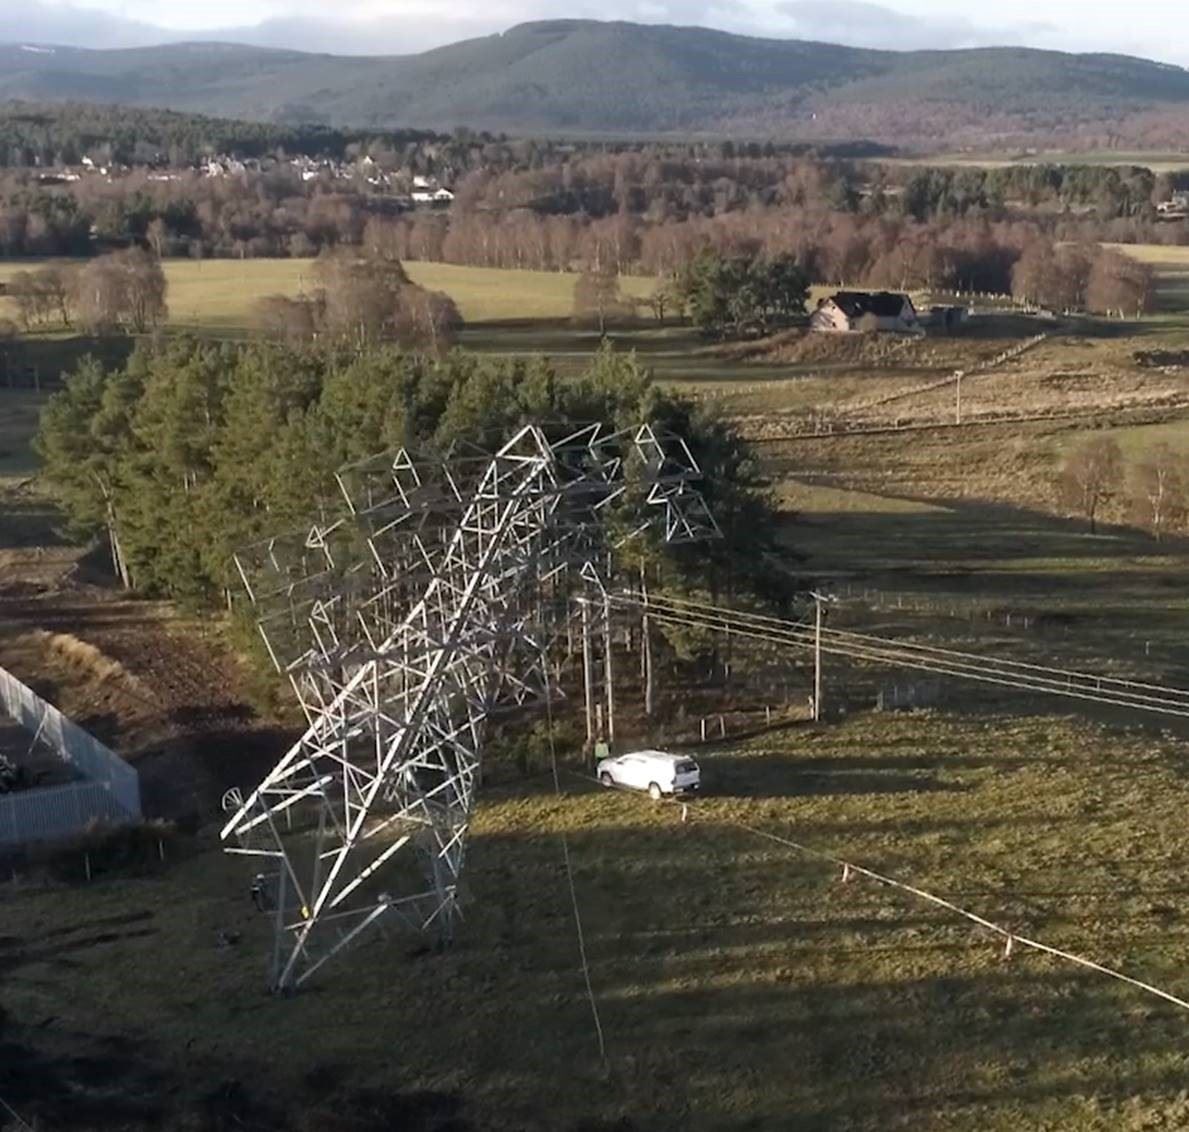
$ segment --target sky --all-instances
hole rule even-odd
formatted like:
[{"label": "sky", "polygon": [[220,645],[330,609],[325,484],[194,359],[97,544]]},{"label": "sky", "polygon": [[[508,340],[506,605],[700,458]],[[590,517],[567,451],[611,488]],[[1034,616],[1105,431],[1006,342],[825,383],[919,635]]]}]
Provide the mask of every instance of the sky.
[{"label": "sky", "polygon": [[997,0],[993,4],[938,0],[635,0],[535,0],[338,0],[331,4],[323,0],[0,0],[0,40],[102,47],[136,46],[187,38],[219,38],[271,46],[346,53],[396,53],[417,51],[468,37],[496,33],[522,21],[566,16],[700,25],[748,34],[824,40],[861,46],[906,49],[1016,44],[1075,51],[1114,51],[1189,66],[1189,19],[1185,15],[1185,0],[1148,0],[1125,7],[1099,0]]}]

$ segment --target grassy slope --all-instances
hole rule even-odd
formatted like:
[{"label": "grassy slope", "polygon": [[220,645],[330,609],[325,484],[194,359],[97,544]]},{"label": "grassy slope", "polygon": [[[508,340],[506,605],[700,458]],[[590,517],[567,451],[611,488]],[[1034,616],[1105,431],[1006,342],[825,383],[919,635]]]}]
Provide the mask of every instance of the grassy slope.
[{"label": "grassy slope", "polygon": [[[1189,936],[1175,907],[1185,860],[1180,828],[1187,792],[1175,746],[1053,719],[859,717],[840,727],[754,742],[703,761],[714,792],[683,825],[673,807],[583,789],[559,803],[547,793],[490,791],[479,808],[467,885],[473,902],[456,949],[413,959],[378,941],[293,1001],[260,997],[266,927],[250,911],[243,863],[224,860],[210,848],[158,876],[44,893],[3,893],[6,924],[21,938],[22,957],[0,984],[0,1002],[12,1020],[55,1019],[39,1037],[68,1050],[99,1034],[136,1043],[108,1088],[145,1062],[182,1086],[176,1104],[230,1076],[289,1105],[313,1102],[307,1075],[320,1067],[343,1085],[461,1095],[464,1115],[481,1128],[568,1128],[580,1119],[631,1119],[631,1127],[705,1129],[783,1128],[957,1130],[1176,1128],[1184,1115],[1184,1015],[1131,989],[1026,953],[1004,963],[999,946],[963,920],[860,881],[841,887],[836,872],[738,829],[737,821],[781,832],[921,884],[1019,929],[1181,990]],[[556,833],[568,830],[595,986],[608,1042],[610,1077],[601,1072],[579,974]],[[214,947],[217,928],[244,932],[231,952]]]},{"label": "grassy slope", "polygon": [[49,395],[28,390],[0,390],[0,448],[0,484],[7,480],[24,478],[33,475],[36,470],[36,458],[31,447],[32,437],[36,430],[40,410]]},{"label": "grassy slope", "polygon": [[[836,872],[738,829],[738,821],[781,832],[917,883],[1045,941],[1093,956],[1184,995],[1189,936],[1181,913],[1186,759],[1177,740],[1021,712],[1066,710],[998,694],[950,692],[951,714],[854,716],[833,729],[800,729],[728,748],[704,761],[711,792],[684,826],[673,808],[584,789],[558,803],[544,784],[486,792],[475,823],[466,925],[453,952],[415,957],[373,942],[358,965],[330,970],[318,990],[288,1002],[261,996],[265,934],[245,895],[249,868],[219,856],[208,828],[195,855],[154,876],[39,892],[0,886],[8,958],[0,984],[6,1042],[35,1042],[69,1060],[101,1041],[125,1049],[103,1083],[117,1095],[142,1087],[137,1071],[154,1072],[153,1104],[187,1107],[228,1079],[324,1122],[338,1105],[317,1096],[309,1074],[343,1089],[430,1090],[482,1129],[575,1128],[577,1120],[630,1118],[638,1128],[729,1129],[1091,1130],[1185,1128],[1185,1015],[1136,991],[1022,952],[1011,960],[967,922],[860,881],[841,887]],[[1111,656],[1145,677],[1185,683],[1189,608],[1181,596],[1187,549],[1116,531],[1094,539],[1040,510],[1059,452],[1078,431],[1054,427],[852,440],[775,452],[786,466],[834,473],[826,489],[801,476],[781,488],[787,503],[809,512],[790,535],[808,570],[939,603],[924,616],[854,602],[839,615],[872,632],[903,631],[1016,655],[1102,666]],[[233,330],[245,297],[234,270],[295,270],[295,264],[180,264],[200,323]],[[576,959],[557,832],[569,832],[596,990],[608,1039],[610,1074],[599,1067]],[[689,356],[687,343],[662,337],[656,343],[673,377],[755,381],[755,368]],[[968,622],[965,612],[990,606],[1070,617],[1057,635]],[[498,311],[508,277],[487,298],[476,271],[427,265],[479,311]],[[560,303],[568,288],[552,275],[524,287],[518,302]],[[37,1074],[11,1078],[2,1094],[18,1108],[36,1105]],[[1136,449],[1181,425],[1134,429]],[[218,929],[243,932],[238,948],[216,948]],[[258,279],[260,290],[297,284],[292,273]],[[797,378],[782,377],[780,398],[795,399]],[[832,667],[830,695],[853,683]],[[1161,322],[1162,341],[1181,333]]]}]

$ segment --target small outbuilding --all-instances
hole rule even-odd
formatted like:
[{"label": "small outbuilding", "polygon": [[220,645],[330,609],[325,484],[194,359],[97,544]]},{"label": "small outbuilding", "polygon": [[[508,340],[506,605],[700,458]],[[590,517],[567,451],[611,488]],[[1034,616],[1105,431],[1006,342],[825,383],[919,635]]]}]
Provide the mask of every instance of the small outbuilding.
[{"label": "small outbuilding", "polygon": [[970,314],[968,307],[952,305],[935,305],[930,308],[928,312],[920,316],[921,325],[931,332],[936,331],[946,333],[954,332],[968,321]]},{"label": "small outbuilding", "polygon": [[809,326],[812,331],[839,333],[850,333],[867,331],[913,333],[921,332],[920,322],[911,299],[907,294],[883,291],[875,292],[841,291],[830,298],[822,300],[810,318]]}]

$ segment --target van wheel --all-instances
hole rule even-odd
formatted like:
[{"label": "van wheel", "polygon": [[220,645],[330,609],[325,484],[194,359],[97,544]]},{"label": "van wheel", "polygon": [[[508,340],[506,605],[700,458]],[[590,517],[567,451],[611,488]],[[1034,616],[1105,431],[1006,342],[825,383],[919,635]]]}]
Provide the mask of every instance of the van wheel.
[{"label": "van wheel", "polygon": [[661,789],[657,783],[653,782],[648,786],[648,793],[651,799],[658,802],[662,797],[662,793]]},{"label": "van wheel", "polygon": [[613,784],[613,779],[609,772],[604,771],[599,777],[599,780],[602,786],[607,787],[611,787]]}]

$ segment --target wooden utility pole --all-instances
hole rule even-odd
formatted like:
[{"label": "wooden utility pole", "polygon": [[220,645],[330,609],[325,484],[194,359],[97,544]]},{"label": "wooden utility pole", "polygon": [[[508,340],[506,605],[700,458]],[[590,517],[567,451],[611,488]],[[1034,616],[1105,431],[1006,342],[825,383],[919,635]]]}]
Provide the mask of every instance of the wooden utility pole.
[{"label": "wooden utility pole", "polygon": [[821,652],[822,607],[823,601],[822,596],[815,592],[813,596],[815,600],[815,634],[814,657],[814,687],[812,711],[812,718],[815,723],[821,720],[822,675]]},{"label": "wooden utility pole", "polygon": [[605,737],[608,743],[614,742],[615,736],[613,677],[613,643],[611,627],[609,594],[604,593],[604,616],[605,675],[605,696],[607,716],[607,729]]},{"label": "wooden utility pole", "polygon": [[646,718],[652,718],[654,705],[653,684],[653,661],[651,644],[650,621],[648,610],[648,595],[646,578],[643,563],[641,563],[642,623],[642,638],[641,645],[642,675],[644,686],[644,709]]},{"label": "wooden utility pole", "polygon": [[819,722],[822,718],[822,629],[825,603],[838,601],[834,595],[811,590],[811,595],[815,602],[814,667],[814,689],[812,701],[812,721]]},{"label": "wooden utility pole", "polygon": [[588,602],[584,599],[580,600],[581,615],[583,668],[587,744],[592,746],[596,739],[595,726],[592,652],[591,646]]}]

